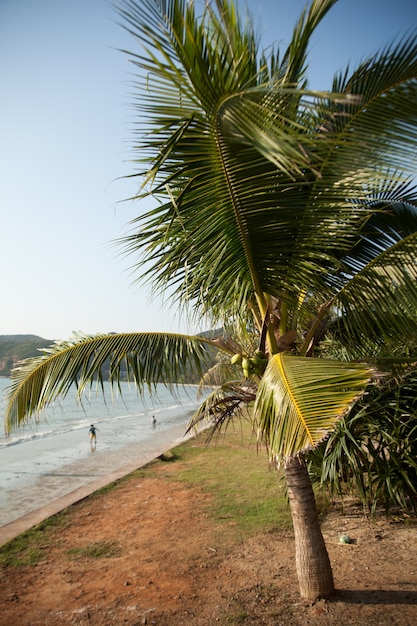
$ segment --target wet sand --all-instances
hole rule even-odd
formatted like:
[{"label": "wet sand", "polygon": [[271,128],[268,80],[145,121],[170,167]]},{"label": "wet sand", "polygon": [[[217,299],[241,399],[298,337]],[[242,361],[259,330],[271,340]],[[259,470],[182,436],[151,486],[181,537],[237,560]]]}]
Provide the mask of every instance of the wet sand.
[{"label": "wet sand", "polygon": [[158,433],[156,438],[136,442],[113,451],[100,451],[100,441],[94,452],[88,451],[84,458],[79,459],[75,462],[49,469],[40,468],[38,473],[29,473],[22,470],[20,474],[15,472],[12,484],[8,487],[3,479],[1,491],[0,530],[0,544],[4,543],[52,515],[92,493],[98,489],[118,479],[143,466],[186,439],[183,424]]}]

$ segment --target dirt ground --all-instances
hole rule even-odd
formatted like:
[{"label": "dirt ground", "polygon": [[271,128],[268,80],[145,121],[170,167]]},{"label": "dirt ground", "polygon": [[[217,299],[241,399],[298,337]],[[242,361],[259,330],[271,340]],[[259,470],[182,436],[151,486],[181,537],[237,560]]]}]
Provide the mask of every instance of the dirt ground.
[{"label": "dirt ground", "polygon": [[[237,544],[219,531],[220,523],[209,518],[205,507],[210,496],[175,479],[176,464],[159,462],[147,478],[131,477],[112,490],[86,499],[70,508],[63,527],[48,532],[46,558],[31,566],[2,568],[0,576],[0,626],[92,625],[97,626],[155,624],[159,626],[175,626],[224,624],[281,625],[388,625],[411,626],[417,624],[417,527],[414,520],[403,518],[389,522],[384,519],[372,524],[365,519],[360,509],[352,507],[343,514],[331,512],[323,522],[323,531],[332,564],[337,592],[333,599],[309,605],[300,601],[294,566],[294,545],[291,531],[269,533]],[[345,545],[339,543],[340,532],[349,533],[354,543]]]}]

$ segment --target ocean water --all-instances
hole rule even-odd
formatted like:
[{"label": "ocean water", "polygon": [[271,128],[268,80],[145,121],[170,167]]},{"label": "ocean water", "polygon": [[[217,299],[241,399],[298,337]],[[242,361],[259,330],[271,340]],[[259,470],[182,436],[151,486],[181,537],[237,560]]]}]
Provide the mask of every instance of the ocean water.
[{"label": "ocean water", "polygon": [[[57,401],[45,409],[37,419],[34,418],[8,435],[1,428],[0,435],[0,455],[2,449],[10,446],[21,445],[33,440],[49,438],[52,442],[55,436],[66,434],[69,438],[71,433],[78,432],[81,438],[87,439],[89,427],[93,424],[98,427],[102,450],[112,449],[116,446],[132,442],[136,438],[147,438],[174,425],[184,424],[184,430],[189,419],[201,401],[196,386],[179,386],[174,395],[163,385],[158,385],[156,394],[146,393],[143,397],[139,396],[134,386],[121,382],[122,394],[112,392],[110,384],[106,382],[104,398],[101,389],[91,391],[84,395],[81,402],[76,399],[75,389],[62,400]],[[9,378],[0,378],[0,420],[4,425],[5,399],[5,392],[10,383]],[[157,421],[157,428],[151,429],[153,415]]]},{"label": "ocean water", "polygon": [[[82,405],[76,398],[75,390],[64,399],[47,408],[37,420],[33,419],[8,436],[0,429],[0,527],[79,487],[104,476],[128,464],[137,463],[138,468],[150,456],[179,443],[185,433],[188,421],[202,400],[195,386],[178,387],[174,397],[164,385],[158,385],[156,395],[139,396],[134,386],[122,382],[122,395],[112,396],[110,385],[105,385],[106,392],[104,398],[101,392],[91,392],[83,398]],[[0,378],[0,418],[4,424],[4,391],[10,384],[10,379]],[[89,428],[92,423],[98,429],[96,446],[92,448],[89,441]],[[152,426],[152,415],[156,418],[156,427]]]}]

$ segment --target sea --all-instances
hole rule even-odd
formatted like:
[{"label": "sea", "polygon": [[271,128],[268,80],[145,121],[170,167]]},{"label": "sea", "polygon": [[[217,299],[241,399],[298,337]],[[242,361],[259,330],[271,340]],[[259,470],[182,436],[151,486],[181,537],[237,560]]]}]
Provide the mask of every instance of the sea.
[{"label": "sea", "polygon": [[[110,385],[106,382],[104,397],[101,390],[93,389],[79,401],[76,397],[76,390],[71,390],[65,398],[56,401],[42,412],[36,419],[32,419],[8,435],[0,430],[0,527],[12,521],[55,498],[59,498],[77,488],[132,463],[140,467],[143,462],[181,442],[185,434],[189,420],[203,399],[196,386],[190,385],[177,387],[174,396],[165,385],[158,385],[155,394],[146,393],[143,397],[139,395],[135,387],[126,382],[121,382],[121,392],[112,392]],[[0,378],[0,419],[4,424],[5,392],[10,384],[9,378]],[[97,444],[92,447],[89,440],[89,429],[92,424],[97,428]]]}]

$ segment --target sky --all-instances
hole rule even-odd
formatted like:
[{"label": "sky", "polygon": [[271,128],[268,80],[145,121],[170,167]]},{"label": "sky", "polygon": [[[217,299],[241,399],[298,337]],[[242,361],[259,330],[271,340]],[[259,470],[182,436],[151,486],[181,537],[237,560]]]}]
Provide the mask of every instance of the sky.
[{"label": "sky", "polygon": [[[137,191],[138,182],[124,178],[134,172],[132,143],[135,118],[131,100],[132,67],[119,49],[138,50],[135,40],[118,24],[115,10],[108,0],[0,0],[0,273],[0,335],[35,334],[47,339],[68,339],[74,332],[88,334],[115,332],[160,331],[194,333],[202,329],[178,313],[168,300],[152,299],[149,287],[133,285],[132,260],[111,243],[128,232],[128,222],[146,209],[146,205],[125,201]],[[330,89],[334,74],[348,65],[352,68],[397,36],[417,27],[417,2],[413,0],[339,0],[318,28],[310,46],[310,87],[317,89]],[[264,49],[274,41],[284,49],[290,39],[295,21],[307,0],[238,0],[242,11],[247,7],[254,18]]]}]

